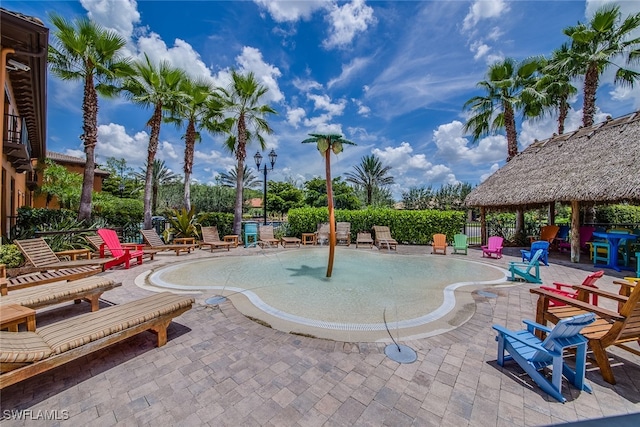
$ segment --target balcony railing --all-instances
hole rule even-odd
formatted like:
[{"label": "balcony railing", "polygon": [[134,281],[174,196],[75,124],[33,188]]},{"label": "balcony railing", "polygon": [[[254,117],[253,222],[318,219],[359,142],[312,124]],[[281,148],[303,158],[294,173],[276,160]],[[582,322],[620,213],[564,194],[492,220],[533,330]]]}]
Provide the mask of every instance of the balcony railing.
[{"label": "balcony railing", "polygon": [[25,119],[13,114],[5,114],[4,119],[3,152],[8,156],[9,160],[17,169],[24,170],[29,170],[32,153],[32,149],[29,141],[29,137]]}]

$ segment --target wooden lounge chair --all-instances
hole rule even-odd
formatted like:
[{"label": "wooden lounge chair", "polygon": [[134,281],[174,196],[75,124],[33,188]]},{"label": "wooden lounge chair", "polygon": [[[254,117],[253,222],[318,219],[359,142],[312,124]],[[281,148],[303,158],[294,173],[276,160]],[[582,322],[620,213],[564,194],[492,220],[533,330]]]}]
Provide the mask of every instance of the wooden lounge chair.
[{"label": "wooden lounge chair", "polygon": [[498,260],[502,257],[503,241],[504,241],[503,237],[497,236],[492,236],[488,238],[487,245],[481,246],[482,252],[483,257],[488,256],[486,257],[492,258],[494,254]]},{"label": "wooden lounge chair", "polygon": [[279,239],[275,238],[274,234],[274,230],[272,225],[260,225],[258,229],[258,243],[263,249],[265,246],[272,247],[277,247],[280,241]]},{"label": "wooden lounge chair", "polygon": [[330,228],[329,223],[321,223],[317,225],[317,230],[315,233],[315,244],[324,245],[322,244],[327,244],[329,243],[330,233]]},{"label": "wooden lounge chair", "polygon": [[288,244],[289,245],[294,245],[298,247],[300,247],[301,243],[301,239],[296,237],[288,236],[283,236],[280,241],[281,241],[282,246],[286,248]]},{"label": "wooden lounge chair", "polygon": [[154,229],[150,229],[146,230],[140,230],[144,240],[149,247],[154,250],[161,251],[175,251],[177,257],[181,253],[179,252],[187,251],[185,252],[190,253],[192,249],[195,249],[196,244],[166,244],[157,233]]},{"label": "wooden lounge chair", "polygon": [[42,237],[23,240],[14,240],[14,242],[32,267],[29,271],[44,271],[48,269],[55,269],[92,266],[101,271],[105,271],[107,262],[106,260],[94,259],[67,261],[61,261],[55,253]]},{"label": "wooden lounge chair", "polygon": [[372,239],[371,234],[370,232],[358,232],[357,235],[356,244],[356,248],[358,248],[358,245],[363,244],[368,244],[370,249],[371,248],[373,247],[374,240]]},{"label": "wooden lounge chair", "polygon": [[4,264],[0,264],[0,295],[6,295],[10,291],[41,285],[54,282],[75,280],[101,273],[101,269],[94,268],[93,266],[80,267],[64,269],[59,269],[27,274],[9,278],[6,277],[6,269]]},{"label": "wooden lounge chair", "polygon": [[214,248],[226,248],[228,252],[233,243],[220,240],[219,234],[216,226],[201,226],[202,240],[200,243],[200,247],[203,248],[207,246],[209,247],[211,252],[213,252]]},{"label": "wooden lounge chair", "polygon": [[138,245],[134,247],[123,245],[120,241],[115,231],[111,229],[98,229],[98,235],[103,239],[105,247],[109,249],[113,257],[114,258],[106,259],[105,268],[112,268],[112,267],[124,264],[125,268],[126,269],[130,268],[130,263],[132,259],[136,259],[139,266],[143,263],[143,258],[145,255],[149,255],[152,261],[156,251],[154,250],[143,251],[143,245]]},{"label": "wooden lounge chair", "polygon": [[[562,319],[584,313],[595,313],[596,321],[591,325],[583,329],[581,333],[587,339],[603,378],[608,383],[615,384],[615,380],[606,351],[607,347],[614,345],[640,356],[640,351],[626,345],[624,343],[640,340],[640,286],[635,286],[628,297],[593,288],[576,285],[574,289],[578,291],[577,299],[569,298],[550,291],[538,288],[531,288],[530,292],[538,295],[538,299],[536,311],[536,322],[544,325],[549,321],[556,324]],[[617,312],[587,303],[590,293],[597,294],[599,298],[606,298],[618,302],[620,308]],[[554,299],[565,304],[561,306],[550,306],[550,301]]]},{"label": "wooden lounge chair", "polygon": [[539,249],[544,250],[540,258],[541,262],[548,266],[548,256],[550,244],[546,241],[534,241],[531,245],[530,251],[524,249],[520,250],[522,258],[522,262],[529,261],[535,252]]},{"label": "wooden lounge chair", "polygon": [[351,239],[351,222],[336,222],[336,243],[339,244],[343,243],[350,247]]},{"label": "wooden lounge chair", "polygon": [[[554,287],[546,286],[541,286],[541,288],[570,298],[576,299],[578,295],[577,291],[573,290],[573,285],[557,282],[553,282]],[[604,271],[601,270],[590,274],[585,278],[581,285],[591,287],[598,289],[595,285],[595,282],[604,275]],[[597,294],[591,294],[591,300],[588,302],[594,305],[598,305],[598,301]],[[550,306],[560,306],[565,304],[557,300],[551,300],[549,303]],[[621,294],[625,294],[621,292]]]},{"label": "wooden lounge chair", "polygon": [[439,250],[440,251],[441,251],[443,255],[446,255],[447,243],[445,234],[434,234],[433,236],[432,249],[432,254],[437,254]]},{"label": "wooden lounge chair", "polygon": [[16,304],[34,309],[69,301],[74,301],[79,302],[82,298],[91,304],[91,311],[97,311],[99,308],[99,299],[105,291],[112,289],[121,285],[106,277],[102,276],[94,276],[66,282],[52,283],[37,286],[25,289],[12,290],[6,295],[0,297],[0,309],[3,305],[10,304]]},{"label": "wooden lounge chair", "polygon": [[155,332],[157,336],[157,346],[163,346],[167,341],[167,329],[173,318],[189,310],[195,302],[194,298],[177,295],[166,292],[124,304],[111,306],[98,311],[84,314],[39,328],[34,332],[10,332],[0,331],[0,362],[3,370],[0,376],[0,389],[1,389],[116,343],[147,330]]},{"label": "wooden lounge chair", "polygon": [[[575,386],[580,390],[591,392],[591,388],[585,383],[586,359],[586,339],[580,334],[581,330],[594,322],[596,316],[591,312],[563,319],[552,329],[530,321],[523,321],[527,326],[526,330],[512,331],[497,325],[492,326],[497,331],[498,351],[497,364],[503,367],[505,360],[514,360],[520,365],[542,390],[561,402],[567,401],[561,393],[563,375]],[[571,369],[563,360],[563,353],[565,348],[576,348],[576,355],[575,370]],[[540,371],[549,365],[553,365],[552,378],[551,382]],[[535,334],[536,330],[540,330],[548,335],[544,340],[540,340]]]},{"label": "wooden lounge chair", "polygon": [[397,250],[397,241],[392,238],[389,227],[387,226],[374,226],[373,228],[375,240],[374,239],[374,244],[379,248],[385,247],[390,250]]},{"label": "wooden lounge chair", "polygon": [[453,250],[453,254],[462,253],[466,254],[467,256],[468,250],[468,236],[464,234],[459,233],[454,235]]},{"label": "wooden lounge chair", "polygon": [[542,283],[539,270],[539,260],[542,255],[543,250],[538,249],[531,259],[529,263],[517,262],[511,261],[508,268],[511,274],[510,281],[515,281],[518,275],[527,282],[534,283]]}]

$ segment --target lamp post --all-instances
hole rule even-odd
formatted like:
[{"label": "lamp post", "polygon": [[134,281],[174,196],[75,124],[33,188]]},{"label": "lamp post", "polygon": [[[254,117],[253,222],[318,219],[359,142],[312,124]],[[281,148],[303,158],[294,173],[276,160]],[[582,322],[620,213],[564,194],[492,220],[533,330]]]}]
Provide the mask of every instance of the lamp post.
[{"label": "lamp post", "polygon": [[[268,155],[271,167],[268,168],[266,163],[264,164],[262,169],[264,177],[263,186],[263,217],[264,225],[267,225],[267,171],[272,169],[273,171],[277,156],[273,148]],[[254,158],[258,171],[260,171],[260,167],[263,157],[259,151],[254,155]]]}]

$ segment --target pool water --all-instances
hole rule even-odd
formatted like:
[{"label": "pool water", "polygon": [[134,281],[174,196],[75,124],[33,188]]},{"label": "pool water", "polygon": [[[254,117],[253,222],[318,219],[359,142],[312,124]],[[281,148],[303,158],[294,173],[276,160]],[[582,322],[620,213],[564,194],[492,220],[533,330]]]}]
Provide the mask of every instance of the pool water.
[{"label": "pool water", "polygon": [[147,279],[153,285],[172,289],[212,291],[232,298],[234,294],[240,293],[249,299],[253,305],[266,313],[291,322],[323,328],[343,330],[383,330],[387,327],[394,328],[412,327],[433,321],[450,312],[455,306],[454,290],[463,286],[499,283],[505,280],[504,270],[460,257],[442,256],[399,255],[394,253],[336,248],[332,278],[325,278],[328,259],[327,247],[276,252],[262,251],[258,256],[231,256],[181,263],[156,270]]}]

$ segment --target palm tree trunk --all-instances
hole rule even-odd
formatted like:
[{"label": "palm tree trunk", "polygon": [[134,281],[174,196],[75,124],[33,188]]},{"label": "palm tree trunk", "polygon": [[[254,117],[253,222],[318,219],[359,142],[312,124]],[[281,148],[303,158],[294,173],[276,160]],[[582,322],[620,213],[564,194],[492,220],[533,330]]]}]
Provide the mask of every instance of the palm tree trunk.
[{"label": "palm tree trunk", "polygon": [[566,97],[560,101],[559,105],[558,128],[558,134],[561,135],[564,133],[564,126],[566,119],[568,115],[569,105],[567,101]]},{"label": "palm tree trunk", "polygon": [[152,229],[151,199],[153,175],[153,167],[155,156],[157,151],[162,115],[162,103],[158,103],[155,107],[153,115],[149,122],[151,130],[150,138],[148,148],[147,167],[145,179],[144,202],[144,229]]},{"label": "palm tree trunk", "polygon": [[598,86],[599,72],[596,64],[594,62],[588,66],[585,76],[583,110],[583,127],[589,127],[593,125],[595,111],[596,91]]},{"label": "palm tree trunk", "polygon": [[157,204],[158,188],[158,184],[155,180],[152,184],[152,214],[156,213],[157,211]]},{"label": "palm tree trunk", "polygon": [[237,166],[236,177],[236,195],[234,211],[233,234],[241,235],[243,206],[243,191],[244,169],[244,162],[246,155],[246,143],[247,139],[246,130],[246,125],[243,114],[240,114],[238,121],[238,145],[236,149]]},{"label": "palm tree trunk", "polygon": [[190,120],[187,127],[185,135],[185,146],[184,169],[185,176],[184,187],[184,206],[187,211],[191,211],[190,194],[190,178],[192,171],[194,153],[194,149],[196,134],[194,122]]},{"label": "palm tree trunk", "polygon": [[92,195],[94,178],[95,162],[94,153],[97,142],[97,125],[98,103],[97,93],[94,85],[93,74],[88,73],[85,79],[83,106],[83,134],[80,138],[83,140],[86,157],[81,195],[78,217],[78,221],[90,220],[91,214]]},{"label": "palm tree trunk", "polygon": [[504,107],[504,112],[505,128],[507,140],[507,145],[508,155],[506,160],[509,161],[518,154],[517,135],[514,113],[511,104],[505,102]]},{"label": "palm tree trunk", "polygon": [[333,200],[330,161],[331,148],[328,148],[325,153],[325,161],[326,183],[328,202],[329,224],[329,257],[326,275],[327,278],[331,277],[333,267],[335,251],[336,241],[335,218]]}]

